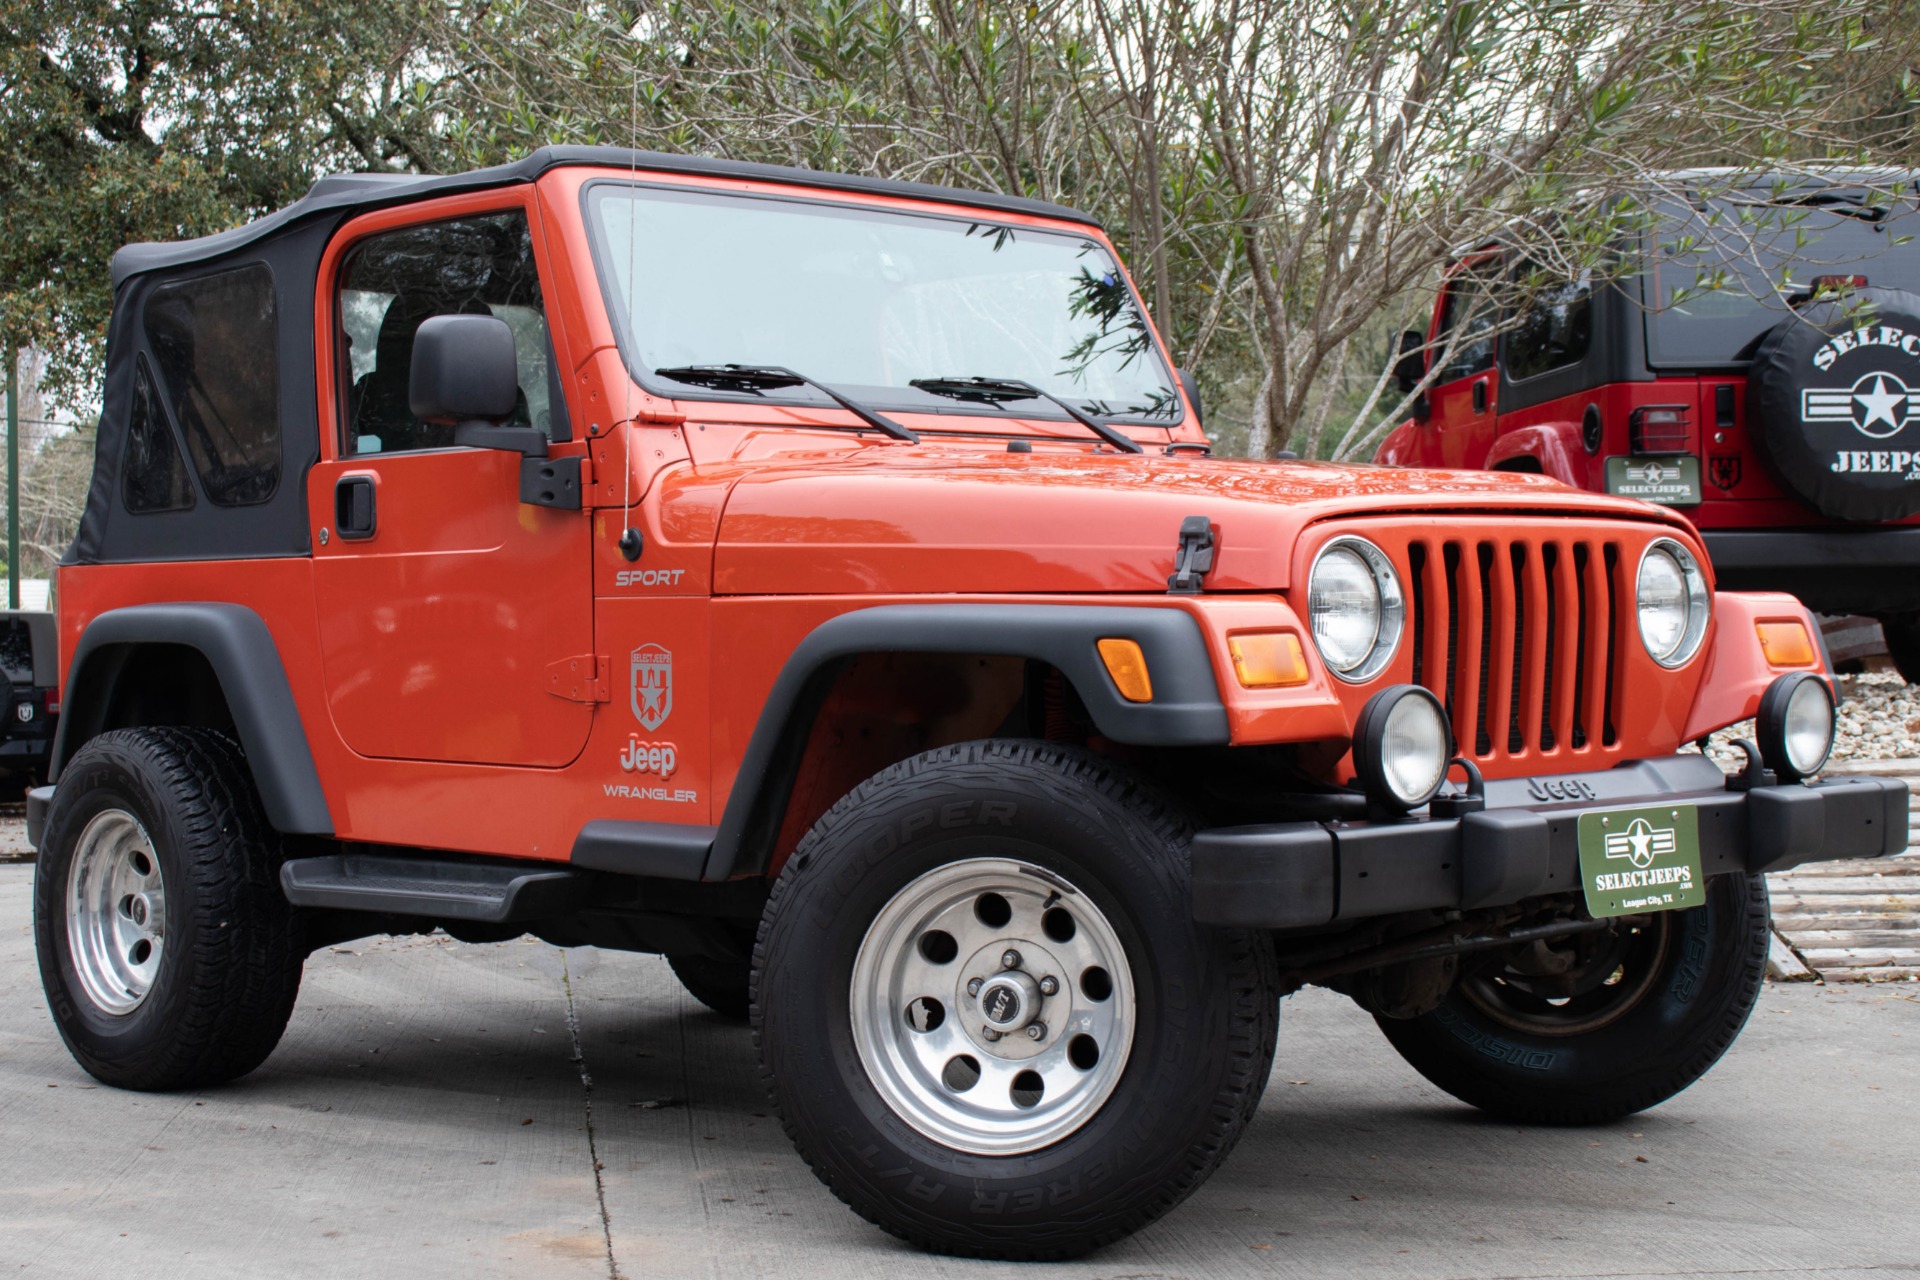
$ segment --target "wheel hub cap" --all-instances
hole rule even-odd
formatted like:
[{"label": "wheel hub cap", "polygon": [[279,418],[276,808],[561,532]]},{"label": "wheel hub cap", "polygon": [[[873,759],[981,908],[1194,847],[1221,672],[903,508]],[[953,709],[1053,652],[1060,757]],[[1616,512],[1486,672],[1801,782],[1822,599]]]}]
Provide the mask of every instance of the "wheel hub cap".
[{"label": "wheel hub cap", "polygon": [[73,964],[83,991],[95,1006],[108,1014],[125,1015],[139,1007],[149,993],[164,950],[166,921],[164,883],[152,843],[139,821],[125,810],[107,809],[90,820],[80,835],[69,871],[66,904],[67,938]]},{"label": "wheel hub cap", "polygon": [[990,1029],[1002,1034],[1023,1029],[1033,1021],[1041,1000],[1037,980],[1022,972],[1010,971],[996,976],[984,984],[979,996],[980,1008]]},{"label": "wheel hub cap", "polygon": [[1037,865],[989,857],[948,864],[906,885],[877,913],[856,958],[850,995],[851,1023],[859,1058],[879,1096],[897,1116],[924,1136],[961,1151],[998,1156],[1036,1150],[1068,1136],[1093,1116],[1116,1088],[1131,1049],[1136,1017],[1131,972],[1118,937],[1103,913],[1078,889]]}]

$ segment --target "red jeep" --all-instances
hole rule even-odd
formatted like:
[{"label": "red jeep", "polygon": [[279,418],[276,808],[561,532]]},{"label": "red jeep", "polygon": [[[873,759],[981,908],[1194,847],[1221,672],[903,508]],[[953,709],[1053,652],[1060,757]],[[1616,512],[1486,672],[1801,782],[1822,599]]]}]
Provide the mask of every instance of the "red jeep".
[{"label": "red jeep", "polygon": [[1644,238],[1619,250],[1645,270],[1600,282],[1587,278],[1552,288],[1515,313],[1480,304],[1500,274],[1516,268],[1498,253],[1471,255],[1456,265],[1434,304],[1429,331],[1404,333],[1396,374],[1404,392],[1417,387],[1434,359],[1445,361],[1408,420],[1381,443],[1376,461],[1403,466],[1459,466],[1546,474],[1565,484],[1684,509],[1705,541],[1720,585],[1744,591],[1787,591],[1819,611],[1880,617],[1893,659],[1908,681],[1920,681],[1920,243],[1920,185],[1910,173],[1861,172],[1818,177],[1766,175],[1741,183],[1721,173],[1679,176],[1648,206]]},{"label": "red jeep", "polygon": [[[1075,210],[1010,197],[695,158],[561,147],[477,174],[331,177],[286,211],[220,236],[120,252],[97,467],[82,528],[60,572],[63,704],[51,786],[31,796],[38,954],[54,1020],[78,1062],[101,1081],[136,1089],[203,1089],[258,1067],[286,1026],[309,950],[368,933],[422,931],[663,953],[696,998],[754,1022],[765,1078],[801,1155],[858,1213],[927,1248],[1010,1257],[1063,1257],[1117,1238],[1172,1207],[1221,1162],[1254,1112],[1271,1067],[1279,996],[1312,982],[1351,994],[1414,1066],[1465,1102],[1529,1123],[1598,1122],[1656,1104],[1701,1076],[1733,1039],[1758,993],[1769,936],[1764,870],[1900,847],[1907,792],[1887,780],[1811,782],[1831,745],[1832,690],[1806,611],[1788,596],[1718,593],[1693,529],[1665,511],[1528,478],[1210,459],[1197,412],[1099,226]],[[1738,778],[1681,744],[1757,713],[1760,737]]]},{"label": "red jeep", "polygon": [[1766,174],[1740,182],[1721,172],[1676,176],[1650,204],[1644,236],[1620,251],[1645,269],[1613,280],[1583,279],[1549,289],[1516,314],[1481,305],[1487,286],[1516,266],[1496,252],[1471,255],[1456,265],[1435,304],[1429,332],[1403,334],[1396,373],[1402,390],[1413,391],[1435,357],[1445,361],[1413,415],[1383,442],[1375,460],[1388,464],[1537,472],[1583,489],[1629,496],[1682,509],[1700,531],[1722,587],[1791,592],[1816,611],[1877,616],[1902,675],[1920,682],[1920,242],[1920,184],[1910,172],[1863,171],[1816,177]]}]

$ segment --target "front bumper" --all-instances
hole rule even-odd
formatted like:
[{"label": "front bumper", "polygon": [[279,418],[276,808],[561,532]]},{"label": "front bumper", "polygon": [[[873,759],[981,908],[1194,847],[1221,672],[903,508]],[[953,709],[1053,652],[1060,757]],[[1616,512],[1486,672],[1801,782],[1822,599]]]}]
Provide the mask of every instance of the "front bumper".
[{"label": "front bumper", "polygon": [[1192,910],[1201,923],[1279,929],[1306,928],[1420,910],[1496,907],[1543,895],[1580,891],[1577,827],[1580,813],[1680,800],[1696,807],[1704,873],[1767,873],[1813,861],[1889,856],[1906,848],[1908,788],[1899,780],[1871,777],[1734,790],[1711,759],[1691,754],[1639,761],[1608,770],[1540,778],[1499,779],[1485,783],[1485,809],[1462,816],[1375,822],[1297,822],[1203,830],[1192,845]]}]

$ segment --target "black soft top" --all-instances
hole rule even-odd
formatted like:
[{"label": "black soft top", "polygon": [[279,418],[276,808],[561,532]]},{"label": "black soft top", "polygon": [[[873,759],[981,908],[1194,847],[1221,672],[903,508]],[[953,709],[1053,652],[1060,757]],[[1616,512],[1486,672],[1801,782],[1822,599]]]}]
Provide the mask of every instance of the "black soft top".
[{"label": "black soft top", "polygon": [[[1099,225],[1086,215],[1059,205],[1017,197],[769,165],[601,147],[543,147],[518,162],[458,175],[348,174],[324,178],[296,203],[237,229],[194,240],[126,246],[111,262],[114,292],[94,477],[67,564],[300,556],[312,551],[305,476],[319,455],[314,335],[316,272],[327,242],[344,222],[362,212],[430,197],[525,184],[557,166],[583,166],[720,177],[896,197]],[[244,492],[223,488],[232,478],[204,470],[207,445],[199,399],[207,394],[206,378],[256,392],[253,406],[278,404],[278,469]],[[184,335],[205,319],[209,338],[249,332],[255,341],[245,368],[210,354],[201,370],[196,338]],[[161,504],[130,499],[129,476],[178,474]],[[235,325],[221,289],[249,282],[256,320]],[[193,465],[151,472],[155,458],[189,459]],[[190,373],[172,385],[165,356]]]},{"label": "black soft top", "polygon": [[300,200],[263,218],[222,233],[185,241],[129,244],[116,252],[111,263],[115,288],[133,274],[194,264],[229,254],[318,215],[354,213],[412,200],[532,182],[551,169],[573,165],[712,176],[912,198],[1071,221],[1098,227],[1097,220],[1080,211],[1046,201],[897,180],[841,174],[776,165],[598,146],[552,146],[539,149],[519,161],[460,174],[435,176],[395,173],[352,173],[324,177]]}]

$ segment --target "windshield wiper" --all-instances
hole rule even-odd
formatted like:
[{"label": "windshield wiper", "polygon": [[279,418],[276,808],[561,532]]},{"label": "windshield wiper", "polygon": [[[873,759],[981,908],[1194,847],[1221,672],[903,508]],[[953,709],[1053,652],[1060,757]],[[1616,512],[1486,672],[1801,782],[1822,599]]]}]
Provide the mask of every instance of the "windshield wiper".
[{"label": "windshield wiper", "polygon": [[931,394],[996,405],[1004,401],[1041,399],[1051,403],[1117,449],[1136,454],[1144,453],[1143,447],[1122,432],[1097,420],[1077,407],[1028,383],[1012,379],[981,377],[939,377],[909,380],[909,385]]},{"label": "windshield wiper", "polygon": [[656,375],[678,382],[720,390],[744,390],[756,392],[795,386],[808,386],[824,395],[868,425],[895,439],[910,443],[920,443],[918,434],[887,417],[860,404],[831,387],[786,368],[774,366],[727,364],[668,367],[655,369]]}]

